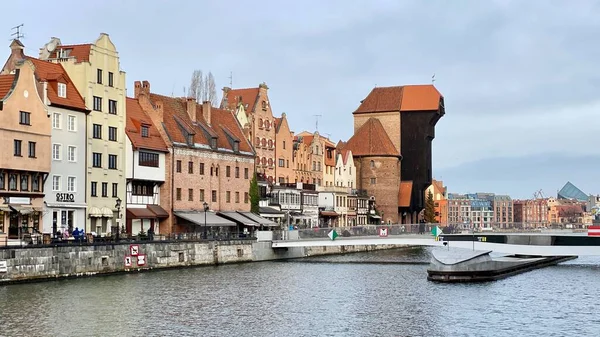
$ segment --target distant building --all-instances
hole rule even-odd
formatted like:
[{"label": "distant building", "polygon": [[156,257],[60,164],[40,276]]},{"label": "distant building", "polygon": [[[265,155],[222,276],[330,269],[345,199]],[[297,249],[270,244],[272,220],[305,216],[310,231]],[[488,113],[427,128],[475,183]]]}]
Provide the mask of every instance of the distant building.
[{"label": "distant building", "polygon": [[532,228],[545,227],[549,224],[548,217],[548,200],[540,198],[541,199],[525,200],[514,200],[514,223],[516,227],[523,228]]},{"label": "distant building", "polygon": [[425,194],[426,199],[431,192],[434,200],[435,211],[436,222],[445,227],[448,223],[448,211],[447,188],[444,186],[442,181],[432,180],[432,184],[426,189]]},{"label": "distant building", "polygon": [[293,133],[290,129],[286,114],[284,112],[280,118],[275,118],[275,162],[276,160],[275,171],[276,183],[283,184],[293,183],[296,181],[296,177],[294,167],[294,150],[293,152],[294,144],[294,137]]},{"label": "distant building", "polygon": [[562,200],[567,199],[565,200],[573,199],[582,202],[587,202],[588,200],[588,195],[582,191],[570,182],[567,182],[563,187],[557,194],[557,199]]}]

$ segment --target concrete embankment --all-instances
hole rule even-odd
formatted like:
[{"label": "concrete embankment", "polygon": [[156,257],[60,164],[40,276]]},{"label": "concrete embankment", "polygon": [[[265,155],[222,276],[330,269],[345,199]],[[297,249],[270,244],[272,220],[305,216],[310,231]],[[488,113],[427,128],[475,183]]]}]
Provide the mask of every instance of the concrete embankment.
[{"label": "concrete embankment", "polygon": [[273,249],[270,242],[257,242],[253,240],[231,240],[233,241],[189,242],[162,242],[142,243],[98,244],[77,246],[73,245],[50,247],[20,248],[0,248],[0,285],[4,284],[101,275],[157,270],[171,268],[179,268],[225,264],[292,259],[314,256],[352,253],[397,248],[401,248],[395,245],[291,248],[287,249]]}]

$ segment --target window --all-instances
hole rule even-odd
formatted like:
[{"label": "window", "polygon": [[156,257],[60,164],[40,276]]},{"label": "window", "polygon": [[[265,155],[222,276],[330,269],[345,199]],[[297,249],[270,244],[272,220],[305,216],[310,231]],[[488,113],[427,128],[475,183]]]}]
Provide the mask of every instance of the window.
[{"label": "window", "polygon": [[30,115],[32,115],[28,112],[22,111],[20,111],[20,124],[23,125],[31,125],[30,122]]},{"label": "window", "polygon": [[31,158],[35,158],[36,156],[36,142],[32,142],[30,141],[28,145],[29,145],[29,157]]},{"label": "window", "polygon": [[180,201],[181,199],[181,188],[176,188],[176,200]]},{"label": "window", "polygon": [[91,195],[92,197],[96,197],[97,195],[97,182],[91,182]]},{"label": "window", "polygon": [[62,145],[60,144],[53,144],[52,153],[52,159],[55,160],[61,160],[62,158],[61,154],[62,150]]},{"label": "window", "polygon": [[52,120],[52,127],[55,129],[61,129],[61,114],[59,113],[53,113]]},{"label": "window", "polygon": [[219,167],[215,167],[215,176],[217,176],[218,178],[219,174]]},{"label": "window", "polygon": [[375,168],[375,163],[372,159],[370,162],[370,166],[371,168]]},{"label": "window", "polygon": [[376,178],[370,178],[370,184],[372,185],[376,184]]},{"label": "window", "polygon": [[108,197],[108,183],[106,182],[102,182],[102,197]]},{"label": "window", "polygon": [[29,175],[25,174],[21,174],[20,177],[20,182],[21,188],[20,186],[21,191],[28,191],[29,189]]},{"label": "window", "polygon": [[199,201],[204,202],[205,200],[205,191],[204,189],[200,189],[200,197]]},{"label": "window", "polygon": [[283,149],[286,149],[286,144],[285,139],[282,144]]},{"label": "window", "polygon": [[67,192],[75,192],[76,190],[76,177],[70,176],[69,175],[67,182]]},{"label": "window", "polygon": [[134,181],[133,183],[132,181],[132,194],[138,196],[152,196],[154,193],[154,184],[155,183],[151,182]]},{"label": "window", "polygon": [[102,126],[99,124],[93,124],[93,138],[96,139],[102,139]]},{"label": "window", "polygon": [[278,163],[279,167],[284,167],[285,165],[285,160],[283,159],[279,159]]},{"label": "window", "polygon": [[117,114],[117,101],[109,99],[109,113],[112,114]]},{"label": "window", "polygon": [[235,192],[235,203],[239,203],[240,199],[239,200],[240,195],[239,192]]},{"label": "window", "polygon": [[226,177],[228,177],[229,179],[230,175],[230,166],[226,166]]},{"label": "window", "polygon": [[69,115],[68,118],[68,130],[71,131],[77,131],[77,117],[73,115]]},{"label": "window", "polygon": [[246,205],[249,201],[249,194],[248,192],[244,192],[244,203],[246,203]]},{"label": "window", "polygon": [[102,69],[97,69],[97,82],[98,84],[102,84],[103,83],[102,78],[103,80],[103,73]]},{"label": "window", "polygon": [[249,170],[248,168],[244,168],[244,178],[247,179],[249,178]]},{"label": "window", "polygon": [[114,85],[114,74],[112,72],[108,72],[108,85],[109,87],[113,87]]},{"label": "window", "polygon": [[22,141],[20,140],[14,140],[14,156],[21,156],[21,147]]},{"label": "window", "polygon": [[226,203],[230,203],[230,195],[231,197],[230,193],[231,193],[230,191],[226,191]]},{"label": "window", "polygon": [[217,202],[217,192],[216,190],[212,190],[212,202]]},{"label": "window", "polygon": [[116,198],[118,195],[118,184],[116,183],[112,183],[112,197]]},{"label": "window", "polygon": [[40,179],[39,175],[35,174],[34,175],[32,178],[32,191],[37,192],[41,191],[40,190]]},{"label": "window", "polygon": [[111,154],[109,154],[108,157],[108,168],[111,169],[117,169],[117,155]]},{"label": "window", "polygon": [[59,175],[53,175],[52,182],[52,190],[55,191],[60,191],[61,189],[61,176]]},{"label": "window", "polygon": [[93,96],[93,110],[96,111],[102,111],[102,98],[97,96]]},{"label": "window", "polygon": [[204,175],[204,163],[200,163],[199,166],[199,171],[200,175]]},{"label": "window", "polygon": [[10,174],[9,175],[9,190],[14,191],[18,190],[17,189],[17,174],[12,173]]},{"label": "window", "polygon": [[5,175],[2,171],[2,173],[0,173],[0,190],[5,190]]},{"label": "window", "polygon": [[65,83],[58,83],[57,90],[58,88],[58,97],[65,98],[67,97],[67,87]]},{"label": "window", "polygon": [[141,151],[140,153],[139,151],[139,161],[138,159],[139,166],[154,167],[159,167],[159,154]]},{"label": "window", "polygon": [[239,167],[235,167],[235,178],[239,178],[240,176],[240,171]]},{"label": "window", "polygon": [[182,172],[181,161],[182,160],[177,160],[176,163],[176,171],[177,173],[181,173]]},{"label": "window", "polygon": [[193,168],[194,166],[192,161],[189,161],[188,164],[188,172],[189,174],[193,174]]},{"label": "window", "polygon": [[108,129],[109,133],[109,141],[117,141],[117,128],[115,127],[110,127],[110,125]]},{"label": "window", "polygon": [[141,128],[141,133],[142,137],[149,137],[149,127],[146,125],[142,125]]},{"label": "window", "polygon": [[100,168],[102,167],[102,154],[100,153],[93,153],[92,164],[93,167]]},{"label": "window", "polygon": [[193,189],[188,189],[188,201],[193,201]]},{"label": "window", "polygon": [[76,157],[76,147],[74,146],[68,146],[68,152],[67,150],[68,157],[68,161],[71,162],[76,162],[77,158]]}]

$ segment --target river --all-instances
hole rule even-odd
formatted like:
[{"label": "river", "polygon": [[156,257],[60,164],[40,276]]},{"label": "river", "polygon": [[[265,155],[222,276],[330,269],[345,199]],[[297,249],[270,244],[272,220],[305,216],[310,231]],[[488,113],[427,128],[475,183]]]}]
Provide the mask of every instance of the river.
[{"label": "river", "polygon": [[436,284],[426,280],[426,264],[404,264],[391,262],[429,262],[431,247],[411,250],[397,250],[313,258],[286,262],[267,262],[151,272],[145,273],[4,286],[0,288],[0,336],[282,336],[600,336],[600,302],[597,289],[600,283],[600,258],[580,258],[558,266],[537,270],[499,281],[481,284]]}]

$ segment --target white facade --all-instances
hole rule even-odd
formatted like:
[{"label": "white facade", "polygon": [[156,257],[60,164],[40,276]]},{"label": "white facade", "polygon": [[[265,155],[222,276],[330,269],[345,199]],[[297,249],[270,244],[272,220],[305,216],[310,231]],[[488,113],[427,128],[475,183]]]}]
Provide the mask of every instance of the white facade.
[{"label": "white facade", "polygon": [[351,189],[344,187],[328,187],[318,186],[319,196],[319,208],[320,208],[326,211],[333,211],[338,214],[335,222],[336,226],[348,226],[348,196]]},{"label": "white facade", "polygon": [[[354,165],[353,157],[351,151],[347,151],[344,153],[338,153],[336,157],[335,178],[335,186],[341,187],[356,188],[356,169]],[[345,154],[346,158],[343,158]]]},{"label": "white facade", "polygon": [[52,126],[51,137],[52,147],[45,151],[52,151],[51,171],[44,185],[46,193],[44,198],[43,225],[42,232],[47,233],[53,233],[59,230],[63,233],[66,228],[72,231],[76,228],[84,230],[86,221],[86,113],[79,111],[60,108],[53,106],[48,106]]}]

